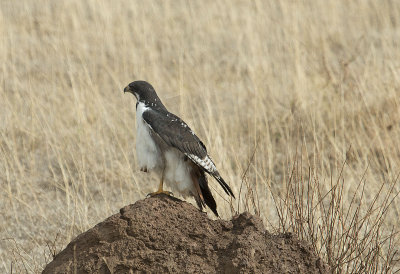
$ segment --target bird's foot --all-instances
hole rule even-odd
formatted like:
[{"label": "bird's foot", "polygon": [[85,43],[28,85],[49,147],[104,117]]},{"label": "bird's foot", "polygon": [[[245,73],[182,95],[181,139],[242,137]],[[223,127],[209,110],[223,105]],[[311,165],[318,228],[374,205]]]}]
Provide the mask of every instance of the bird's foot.
[{"label": "bird's foot", "polygon": [[160,194],[164,194],[169,196],[173,196],[173,193],[169,191],[159,190],[158,191],[147,194],[147,197],[153,197]]},{"label": "bird's foot", "polygon": [[148,170],[147,167],[143,167],[139,169],[141,170],[139,171],[146,172],[147,174]]}]

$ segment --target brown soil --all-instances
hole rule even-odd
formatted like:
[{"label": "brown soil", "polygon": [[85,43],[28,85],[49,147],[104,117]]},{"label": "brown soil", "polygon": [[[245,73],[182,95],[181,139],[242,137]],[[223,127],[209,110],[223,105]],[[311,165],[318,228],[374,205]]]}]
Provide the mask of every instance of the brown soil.
[{"label": "brown soil", "polygon": [[308,245],[289,234],[271,235],[264,228],[260,219],[248,213],[244,213],[234,217],[231,221],[217,220],[212,220],[189,203],[164,195],[158,196],[139,201],[134,204],[122,208],[119,213],[112,216],[76,238],[46,266],[43,273],[132,273],[136,272],[165,273],[177,272],[204,273],[325,273],[329,270],[312,251]]}]

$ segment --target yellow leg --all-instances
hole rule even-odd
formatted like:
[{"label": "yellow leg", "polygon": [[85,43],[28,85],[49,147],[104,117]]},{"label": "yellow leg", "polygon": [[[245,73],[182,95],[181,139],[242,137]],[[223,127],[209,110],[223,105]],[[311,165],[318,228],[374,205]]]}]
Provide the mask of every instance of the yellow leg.
[{"label": "yellow leg", "polygon": [[153,196],[160,194],[173,195],[172,192],[166,191],[163,190],[163,184],[164,174],[164,170],[163,170],[159,186],[157,191],[155,192],[150,193],[146,196],[154,197]]}]

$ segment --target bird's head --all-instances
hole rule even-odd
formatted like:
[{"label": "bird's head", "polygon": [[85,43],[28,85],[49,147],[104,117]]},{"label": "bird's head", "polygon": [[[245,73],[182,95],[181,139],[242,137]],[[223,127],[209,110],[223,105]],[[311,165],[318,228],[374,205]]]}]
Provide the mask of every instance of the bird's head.
[{"label": "bird's head", "polygon": [[167,110],[161,101],[152,85],[145,81],[134,81],[124,88],[124,93],[128,92],[133,94],[136,98],[138,102],[142,102],[143,103],[147,106],[164,110]]},{"label": "bird's head", "polygon": [[149,102],[153,101],[158,98],[157,94],[152,85],[145,81],[134,81],[124,88],[124,93],[129,92],[133,94],[139,102],[140,101],[145,102]]}]

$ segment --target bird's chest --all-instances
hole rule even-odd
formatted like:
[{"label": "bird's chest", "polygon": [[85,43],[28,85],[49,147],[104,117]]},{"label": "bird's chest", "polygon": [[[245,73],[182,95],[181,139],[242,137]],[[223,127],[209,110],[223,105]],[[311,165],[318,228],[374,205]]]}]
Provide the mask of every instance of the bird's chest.
[{"label": "bird's chest", "polygon": [[140,168],[146,168],[147,170],[151,170],[155,168],[160,164],[161,158],[161,154],[160,150],[155,141],[152,135],[151,130],[147,124],[144,121],[142,117],[143,113],[148,108],[142,103],[137,103],[136,118],[137,131],[136,142],[136,147],[137,161]]}]

